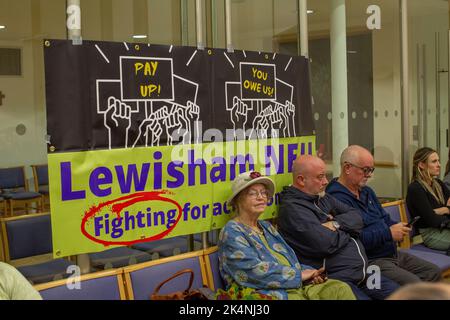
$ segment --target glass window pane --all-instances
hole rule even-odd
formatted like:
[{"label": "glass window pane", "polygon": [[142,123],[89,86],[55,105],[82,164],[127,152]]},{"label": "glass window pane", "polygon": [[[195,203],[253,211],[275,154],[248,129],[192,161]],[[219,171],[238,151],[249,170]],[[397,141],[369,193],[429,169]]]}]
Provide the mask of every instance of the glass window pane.
[{"label": "glass window pane", "polygon": [[[232,28],[232,44],[235,49],[272,52],[282,52],[297,55],[297,23],[298,17],[296,0],[231,0]],[[219,47],[226,48],[225,39],[225,23],[221,24],[217,24],[217,43]],[[223,4],[217,4],[215,7],[215,16],[224,15],[225,9]],[[223,17],[219,17],[216,22],[221,22]]]},{"label": "glass window pane", "polygon": [[439,151],[441,162],[441,177],[443,177],[448,159],[448,152],[447,133],[449,120],[448,111],[448,72],[449,28],[448,1],[437,0],[423,1],[412,0],[408,1],[409,33],[410,78],[410,101],[411,109],[410,121],[413,128],[412,132],[413,152],[419,147],[427,146]]},{"label": "glass window pane", "polygon": [[[89,40],[118,41],[137,42],[160,44],[172,44],[177,45],[181,44],[181,19],[180,21],[181,10],[180,1],[142,0],[123,1],[119,0],[81,0],[82,20],[82,39]],[[146,38],[133,38],[133,36],[146,36]]]},{"label": "glass window pane", "polygon": [[[399,2],[387,0],[346,0],[348,87],[348,114],[356,113],[356,118],[349,117],[349,144],[358,144],[370,150],[374,156],[376,171],[369,183],[379,197],[394,198],[402,198],[401,161],[402,146],[401,141],[401,89],[400,84],[401,74]],[[360,116],[367,112],[367,118]]]},{"label": "glass window pane", "polygon": [[[346,92],[336,92],[334,99],[345,99],[347,106],[336,115],[332,115],[332,76],[331,71],[332,59],[338,58],[331,56],[330,39],[331,17],[333,13],[332,1],[308,1],[308,9],[313,11],[308,16],[309,40],[309,52],[311,60],[311,76],[313,100],[313,113],[317,113],[315,120],[318,148],[329,165],[330,175],[333,163],[338,163],[340,159],[333,159],[333,143],[332,120],[347,119],[348,131],[348,143],[361,145],[374,153],[375,163],[377,171],[370,183],[380,197],[401,197],[401,133],[400,48],[399,9],[397,1],[383,0],[376,1],[362,0],[350,0],[342,1],[345,5],[345,21],[337,19],[337,24],[346,25],[346,55],[347,69],[344,73],[347,85]],[[340,172],[333,172],[332,175],[337,176]]]},{"label": "glass window pane", "polygon": [[313,99],[312,112],[318,116],[314,118],[314,123],[316,130],[316,143],[319,155],[325,160],[329,166],[332,162],[332,120],[331,97],[331,69],[330,46],[330,28],[329,24],[330,10],[329,1],[308,1],[308,9],[310,13],[307,15],[308,19],[308,42],[310,63],[311,81],[311,90]]}]

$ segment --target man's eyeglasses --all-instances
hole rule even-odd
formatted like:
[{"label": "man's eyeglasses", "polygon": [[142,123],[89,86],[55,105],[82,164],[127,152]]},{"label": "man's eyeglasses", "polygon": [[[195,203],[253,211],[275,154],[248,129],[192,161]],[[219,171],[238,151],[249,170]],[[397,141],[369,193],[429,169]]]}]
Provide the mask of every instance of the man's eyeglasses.
[{"label": "man's eyeglasses", "polygon": [[247,194],[250,198],[257,199],[259,197],[266,199],[268,199],[269,196],[269,192],[267,190],[259,191],[253,190],[249,190]]},{"label": "man's eyeglasses", "polygon": [[352,166],[362,170],[365,176],[369,176],[370,175],[374,172],[375,168],[373,167],[361,167],[349,162],[345,162],[348,164]]}]

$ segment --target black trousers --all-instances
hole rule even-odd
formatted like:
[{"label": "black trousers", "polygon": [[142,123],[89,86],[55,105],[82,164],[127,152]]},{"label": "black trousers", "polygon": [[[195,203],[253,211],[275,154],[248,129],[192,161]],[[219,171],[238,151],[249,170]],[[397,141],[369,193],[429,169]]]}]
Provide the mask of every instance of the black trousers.
[{"label": "black trousers", "polygon": [[435,265],[427,261],[402,251],[398,251],[397,257],[382,258],[374,259],[369,261],[371,265],[379,265],[382,275],[396,282],[401,285],[423,281],[437,281],[441,279],[441,270]]}]

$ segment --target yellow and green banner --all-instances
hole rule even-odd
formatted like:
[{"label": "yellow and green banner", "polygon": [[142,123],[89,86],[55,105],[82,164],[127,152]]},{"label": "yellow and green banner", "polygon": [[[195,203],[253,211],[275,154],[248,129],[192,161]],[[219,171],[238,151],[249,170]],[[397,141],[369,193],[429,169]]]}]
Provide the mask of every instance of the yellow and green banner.
[{"label": "yellow and green banner", "polygon": [[276,215],[280,190],[292,182],[291,169],[292,162],[298,154],[313,153],[315,136],[308,137],[172,146],[166,146],[158,148],[139,148],[60,153],[49,155],[49,171],[54,247],[56,256],[66,256],[86,252],[99,251],[111,246],[126,245],[212,230],[220,228],[232,217],[231,208],[225,203],[231,194],[231,182],[241,171],[257,171],[272,177],[277,187],[275,194],[262,218],[270,218]]}]

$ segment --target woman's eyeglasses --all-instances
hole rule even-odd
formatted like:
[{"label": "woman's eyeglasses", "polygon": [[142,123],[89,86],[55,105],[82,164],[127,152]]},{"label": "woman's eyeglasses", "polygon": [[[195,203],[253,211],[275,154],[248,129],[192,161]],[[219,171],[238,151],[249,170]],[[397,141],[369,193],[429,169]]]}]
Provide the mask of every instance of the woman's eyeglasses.
[{"label": "woman's eyeglasses", "polygon": [[247,196],[253,199],[257,199],[259,197],[266,199],[268,199],[269,196],[269,192],[267,190],[259,191],[253,190],[251,190],[247,192]]}]

